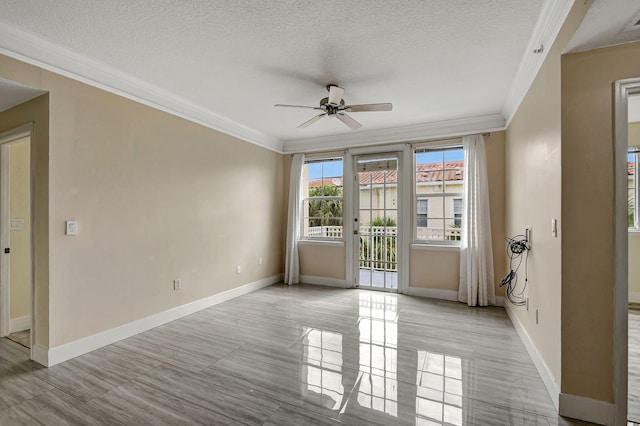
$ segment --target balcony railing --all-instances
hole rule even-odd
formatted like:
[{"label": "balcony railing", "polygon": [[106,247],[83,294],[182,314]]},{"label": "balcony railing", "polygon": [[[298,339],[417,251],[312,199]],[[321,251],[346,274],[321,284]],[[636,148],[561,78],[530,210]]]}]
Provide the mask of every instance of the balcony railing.
[{"label": "balcony railing", "polygon": [[[359,227],[359,237],[360,241],[359,248],[359,269],[367,269],[393,271],[397,271],[397,226],[370,226],[364,225]],[[417,227],[417,240],[460,241],[461,228],[447,228]],[[343,226],[308,227],[308,236],[312,238],[343,238]]]},{"label": "balcony railing", "polygon": [[[417,240],[429,240],[460,241],[461,237],[461,228],[451,228],[421,227],[417,227]],[[342,226],[321,226],[308,228],[308,236],[312,238],[342,238],[343,234]],[[385,227],[380,226],[372,227],[371,233],[375,235],[379,235]],[[396,227],[386,227],[388,235],[397,236],[397,231]],[[360,226],[360,233],[369,233],[369,226]]]}]

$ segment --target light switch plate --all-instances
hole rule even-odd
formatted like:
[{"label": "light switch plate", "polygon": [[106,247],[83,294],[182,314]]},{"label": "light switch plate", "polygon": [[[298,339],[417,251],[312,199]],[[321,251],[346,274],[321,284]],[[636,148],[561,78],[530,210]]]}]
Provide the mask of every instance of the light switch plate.
[{"label": "light switch plate", "polygon": [[66,221],[66,230],[65,234],[68,235],[77,235],[78,233],[78,222],[76,221]]}]

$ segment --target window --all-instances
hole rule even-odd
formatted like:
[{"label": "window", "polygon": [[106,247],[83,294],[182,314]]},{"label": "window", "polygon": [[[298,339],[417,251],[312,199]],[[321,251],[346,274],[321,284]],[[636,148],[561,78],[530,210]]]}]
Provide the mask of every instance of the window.
[{"label": "window", "polygon": [[302,237],[314,239],[343,239],[343,160],[341,156],[336,158],[310,159],[306,160],[303,169],[303,206]]},{"label": "window", "polygon": [[640,161],[640,146],[636,146],[628,148],[628,167],[627,171],[628,193],[628,229],[633,230],[640,231],[640,223],[638,202],[638,177],[636,172],[638,169],[638,165]]},{"label": "window", "polygon": [[418,149],[414,151],[415,223],[414,236],[415,242],[457,244],[461,236],[463,195],[464,157],[463,149],[459,146],[434,149],[430,148]]},{"label": "window", "polygon": [[453,205],[454,223],[454,227],[459,228],[461,228],[462,224],[462,198],[455,198],[457,199],[453,199]]},{"label": "window", "polygon": [[418,227],[428,227],[428,214],[429,208],[428,199],[418,199],[416,202],[416,218]]}]

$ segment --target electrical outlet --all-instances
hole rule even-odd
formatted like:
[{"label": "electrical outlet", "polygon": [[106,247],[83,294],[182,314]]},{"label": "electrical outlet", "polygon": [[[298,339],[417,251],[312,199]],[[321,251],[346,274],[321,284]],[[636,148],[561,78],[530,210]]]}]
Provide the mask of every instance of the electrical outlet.
[{"label": "electrical outlet", "polygon": [[526,301],[526,310],[529,311],[529,299],[527,296]]},{"label": "electrical outlet", "polygon": [[537,308],[536,311],[536,324],[539,324],[539,312]]},{"label": "electrical outlet", "polygon": [[263,264],[263,259],[264,258],[260,257],[259,258],[258,264],[261,265]]},{"label": "electrical outlet", "polygon": [[240,265],[236,265],[236,274],[240,274],[241,272],[241,267]]},{"label": "electrical outlet", "polygon": [[551,222],[551,229],[552,237],[557,238],[558,234],[557,219],[552,219]]},{"label": "electrical outlet", "polygon": [[530,250],[532,246],[532,226],[529,226],[525,228],[525,237],[527,241],[527,248]]},{"label": "electrical outlet", "polygon": [[182,288],[181,281],[180,279],[176,279],[173,281],[174,285],[174,290],[180,290]]}]

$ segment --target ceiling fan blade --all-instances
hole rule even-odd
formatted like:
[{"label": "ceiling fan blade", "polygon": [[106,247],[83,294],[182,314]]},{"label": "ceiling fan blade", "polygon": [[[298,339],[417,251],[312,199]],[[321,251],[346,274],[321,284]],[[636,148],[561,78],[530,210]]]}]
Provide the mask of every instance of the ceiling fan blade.
[{"label": "ceiling fan blade", "polygon": [[281,107],[296,108],[300,108],[311,109],[320,110],[324,111],[324,109],[319,107],[305,106],[299,105],[279,104],[275,104],[274,107]]},{"label": "ceiling fan blade", "polygon": [[353,105],[345,106],[344,109],[345,111],[354,112],[378,111],[392,111],[392,103],[377,103],[375,104],[369,104]]},{"label": "ceiling fan blade", "polygon": [[298,128],[304,128],[309,126],[317,121],[321,118],[327,115],[327,113],[323,113],[314,117],[298,126]]},{"label": "ceiling fan blade", "polygon": [[361,124],[348,115],[344,113],[338,113],[337,112],[336,117],[349,127],[352,129],[358,129],[362,127],[362,124]]},{"label": "ceiling fan blade", "polygon": [[329,87],[329,96],[328,103],[336,105],[340,105],[344,92],[344,89],[338,86],[332,85],[330,86]]}]

